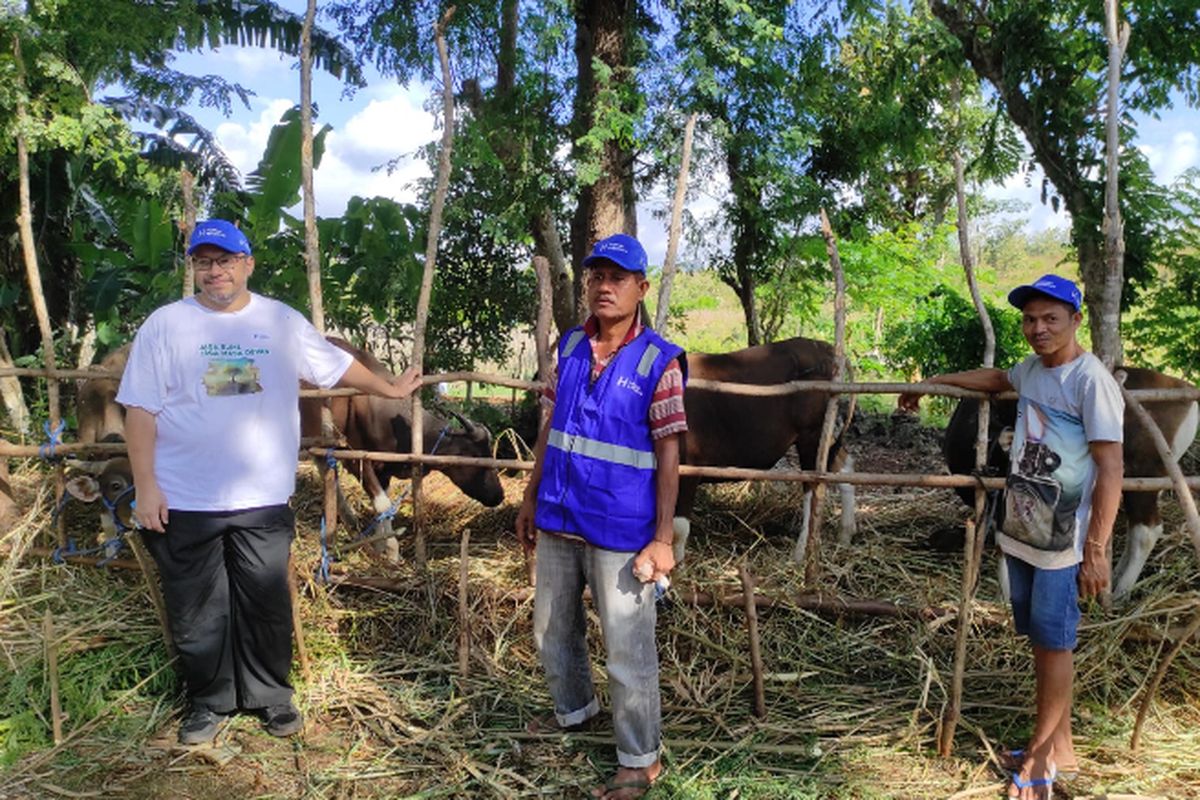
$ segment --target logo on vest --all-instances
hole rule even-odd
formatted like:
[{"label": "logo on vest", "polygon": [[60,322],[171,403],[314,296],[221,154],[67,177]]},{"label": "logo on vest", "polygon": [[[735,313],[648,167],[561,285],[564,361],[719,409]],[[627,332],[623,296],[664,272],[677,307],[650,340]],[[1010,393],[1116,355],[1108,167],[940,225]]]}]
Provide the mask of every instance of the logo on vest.
[{"label": "logo on vest", "polygon": [[643,392],[642,388],[637,383],[626,376],[623,376],[617,379],[616,384],[617,387],[627,389],[632,391],[637,395],[642,396]]}]

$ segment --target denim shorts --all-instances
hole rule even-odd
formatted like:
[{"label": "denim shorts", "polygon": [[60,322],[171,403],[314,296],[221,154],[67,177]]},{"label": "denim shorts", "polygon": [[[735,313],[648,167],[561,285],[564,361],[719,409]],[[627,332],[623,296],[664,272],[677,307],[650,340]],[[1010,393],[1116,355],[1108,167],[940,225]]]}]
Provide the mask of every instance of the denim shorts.
[{"label": "denim shorts", "polygon": [[1041,569],[1013,556],[1006,555],[1015,628],[1020,635],[1028,636],[1033,645],[1050,650],[1073,650],[1077,643],[1077,630],[1081,615],[1078,602],[1078,564],[1060,569]]}]

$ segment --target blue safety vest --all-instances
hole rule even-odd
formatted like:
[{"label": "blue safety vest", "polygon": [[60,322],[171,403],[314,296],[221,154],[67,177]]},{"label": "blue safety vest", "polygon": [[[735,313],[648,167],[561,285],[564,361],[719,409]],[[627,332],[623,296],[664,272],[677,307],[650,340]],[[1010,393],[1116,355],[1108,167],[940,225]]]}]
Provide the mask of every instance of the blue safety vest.
[{"label": "blue safety vest", "polygon": [[575,534],[594,545],[615,551],[640,551],[653,537],[656,525],[656,459],[649,424],[649,410],[656,387],[670,361],[682,355],[683,350],[647,328],[620,349],[595,382],[591,384],[592,350],[583,329],[577,326],[563,335],[559,346],[557,393],[538,492],[535,525],[542,530]]}]

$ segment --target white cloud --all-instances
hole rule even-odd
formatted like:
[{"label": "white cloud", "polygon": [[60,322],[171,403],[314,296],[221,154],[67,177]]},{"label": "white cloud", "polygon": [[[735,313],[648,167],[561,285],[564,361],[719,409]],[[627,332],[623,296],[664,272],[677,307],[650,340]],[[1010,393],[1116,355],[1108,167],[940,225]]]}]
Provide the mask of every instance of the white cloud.
[{"label": "white cloud", "polygon": [[1005,213],[1001,216],[1023,218],[1028,231],[1035,233],[1054,228],[1064,228],[1070,226],[1070,217],[1060,203],[1057,213],[1049,203],[1043,203],[1041,199],[1041,190],[1043,175],[1040,169],[1035,169],[1030,175],[1016,174],[1009,177],[1003,185],[989,185],[984,192],[985,196],[992,200],[1015,201],[1022,206],[1021,210]]},{"label": "white cloud", "polygon": [[344,161],[366,168],[373,167],[400,156],[411,156],[419,148],[437,138],[432,116],[422,108],[420,96],[413,90],[405,90],[397,86],[387,95],[369,101],[367,105],[348,119],[342,131],[333,132],[339,141],[339,152]]},{"label": "white cloud", "polygon": [[260,109],[258,118],[248,122],[223,122],[216,127],[214,134],[223,151],[244,176],[255,169],[265,149],[271,129],[280,119],[284,112],[293,107],[294,101],[284,98],[257,98],[252,101],[252,105]]},{"label": "white cloud", "polygon": [[[409,202],[415,200],[415,181],[431,174],[425,162],[414,158],[417,150],[437,137],[432,116],[423,110],[416,92],[393,86],[389,91],[373,93],[373,98],[363,98],[367,104],[348,118],[343,130],[334,129],[327,135],[325,153],[313,179],[318,214],[325,217],[341,215],[350,196],[382,196]],[[247,122],[223,122],[214,130],[217,139],[230,159],[245,176],[255,168],[266,146],[271,129],[295,102],[287,98],[258,98],[253,103],[259,110],[258,118]],[[391,174],[378,168],[394,158],[399,160]]]},{"label": "white cloud", "polygon": [[1161,167],[1156,168],[1156,173],[1162,182],[1167,183],[1172,182],[1188,169],[1200,165],[1200,142],[1193,130],[1177,131],[1171,139],[1169,148],[1163,157]]},{"label": "white cloud", "polygon": [[[388,92],[379,93],[347,120],[343,130],[332,130],[326,141],[326,152],[313,180],[320,215],[329,216],[340,214],[351,196],[382,196],[407,203],[416,199],[415,181],[430,175],[429,167],[416,151],[438,137],[432,116],[421,108],[420,88],[406,89],[394,85]],[[394,159],[398,160],[392,172],[378,168]]]}]

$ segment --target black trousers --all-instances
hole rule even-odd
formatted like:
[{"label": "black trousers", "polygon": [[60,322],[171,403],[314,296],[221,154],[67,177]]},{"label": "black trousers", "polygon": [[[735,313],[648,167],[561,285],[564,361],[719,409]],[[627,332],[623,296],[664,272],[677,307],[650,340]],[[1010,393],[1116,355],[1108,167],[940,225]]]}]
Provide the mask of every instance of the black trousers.
[{"label": "black trousers", "polygon": [[171,631],[178,650],[189,699],[194,706],[222,713],[289,703],[294,691],[287,680],[292,658],[292,611],[288,586],[289,553],[294,533],[294,514],[286,504],[231,512],[195,512],[171,510],[165,535],[145,530],[141,534],[159,569]]}]

